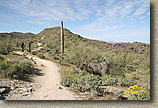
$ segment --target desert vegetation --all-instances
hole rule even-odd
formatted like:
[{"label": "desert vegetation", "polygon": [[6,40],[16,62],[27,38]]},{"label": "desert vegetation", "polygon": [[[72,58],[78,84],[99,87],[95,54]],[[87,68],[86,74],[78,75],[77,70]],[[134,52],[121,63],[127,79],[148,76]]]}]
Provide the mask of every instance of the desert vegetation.
[{"label": "desert vegetation", "polygon": [[[61,58],[60,51],[60,30],[59,26],[54,28],[44,29],[41,33],[37,34],[37,38],[44,38],[43,40],[37,41],[42,43],[43,47],[45,50],[45,55],[47,52],[47,58],[51,59],[58,62],[65,64],[70,64],[76,68],[71,70],[64,69],[64,75],[60,78],[62,79],[61,84],[68,87],[72,88],[81,92],[88,92],[93,95],[92,91],[96,94],[102,96],[108,92],[103,92],[103,86],[113,86],[119,88],[127,88],[134,85],[140,85],[150,90],[150,45],[148,44],[138,42],[130,43],[108,43],[100,41],[86,39],[76,34],[74,34],[70,31],[64,28],[65,38],[65,53]],[[123,95],[124,89],[118,93]],[[86,89],[80,85],[86,85],[87,89]],[[118,91],[111,92],[117,95]],[[93,90],[93,88],[93,81],[95,86]],[[87,88],[89,84],[89,89]],[[87,82],[83,82],[83,80]],[[94,76],[94,80],[93,77],[91,77]],[[145,98],[148,99],[150,98]]]},{"label": "desert vegetation", "polygon": [[[72,89],[77,92],[86,93],[91,96],[97,97],[101,99],[108,99],[107,96],[110,95],[112,100],[120,99],[139,100],[149,100],[150,98],[150,45],[148,44],[138,42],[130,43],[109,43],[101,41],[87,39],[80,36],[81,35],[74,34],[70,31],[68,29],[64,29],[64,36],[65,48],[63,57],[60,54],[60,27],[55,27],[53,28],[49,28],[45,29],[41,32],[35,36],[31,34],[30,37],[25,36],[25,38],[16,38],[21,36],[19,34],[13,38],[13,36],[9,34],[4,35],[9,35],[7,39],[3,37],[2,33],[0,37],[5,41],[0,41],[0,49],[1,57],[0,55],[1,62],[1,66],[6,63],[11,69],[5,68],[7,69],[1,68],[1,75],[6,76],[2,74],[6,69],[11,71],[6,71],[13,74],[8,74],[11,79],[14,75],[15,69],[19,69],[24,66],[30,71],[28,68],[32,68],[29,63],[13,64],[3,59],[4,55],[7,56],[11,51],[16,50],[20,50],[20,45],[23,41],[25,44],[25,49],[27,50],[28,42],[33,41],[32,47],[31,45],[32,50],[31,54],[36,55],[40,58],[45,59],[51,60],[62,65],[61,68],[61,84]],[[125,93],[126,89],[128,91],[130,87],[136,87],[137,91]],[[28,74],[27,71],[20,70],[21,73]],[[144,92],[138,92],[141,91],[137,87],[143,88]],[[112,88],[116,88],[113,90],[108,90],[109,85]],[[20,78],[20,76],[15,78]]]},{"label": "desert vegetation", "polygon": [[31,62],[31,60],[29,60],[23,56],[18,55],[11,53],[14,51],[16,51],[21,50],[20,46],[23,41],[28,41],[27,37],[29,37],[29,41],[31,39],[32,35],[31,33],[23,34],[25,33],[12,32],[14,33],[0,33],[0,39],[1,37],[0,46],[0,78],[3,79],[7,78],[10,79],[28,80],[30,75],[32,75],[34,72],[33,66]]},{"label": "desert vegetation", "polygon": [[19,57],[19,56],[13,54],[3,55],[0,54],[0,76],[3,80],[3,78],[15,79],[24,80],[28,80],[29,76],[33,74],[34,72],[33,65],[32,67],[31,61],[30,61],[23,57]]}]

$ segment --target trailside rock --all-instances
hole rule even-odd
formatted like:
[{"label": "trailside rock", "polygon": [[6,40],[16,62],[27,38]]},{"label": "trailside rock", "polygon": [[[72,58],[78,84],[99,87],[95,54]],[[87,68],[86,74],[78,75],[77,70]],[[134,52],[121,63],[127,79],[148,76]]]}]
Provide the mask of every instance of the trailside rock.
[{"label": "trailside rock", "polygon": [[0,88],[0,94],[2,94],[8,89],[5,88]]}]

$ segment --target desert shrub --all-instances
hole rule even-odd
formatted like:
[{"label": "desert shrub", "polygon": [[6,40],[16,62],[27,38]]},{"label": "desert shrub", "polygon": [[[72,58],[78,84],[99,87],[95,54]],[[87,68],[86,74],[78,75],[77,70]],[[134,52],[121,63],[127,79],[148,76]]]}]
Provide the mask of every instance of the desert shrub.
[{"label": "desert shrub", "polygon": [[10,62],[6,61],[7,62],[0,62],[0,69],[1,75],[5,69],[6,70],[10,65]]},{"label": "desert shrub", "polygon": [[67,87],[70,87],[73,81],[73,79],[69,76],[63,76],[61,80],[60,84]]},{"label": "desert shrub", "polygon": [[76,87],[79,91],[84,92],[89,92],[96,95],[102,95],[103,94],[103,90],[99,87],[102,83],[102,81],[99,76],[91,74],[83,76],[79,79],[78,79],[76,83],[77,83],[76,86],[78,87]]},{"label": "desert shrub", "polygon": [[123,97],[124,93],[124,91],[120,90],[113,90],[113,92],[112,92],[114,96],[116,96],[120,98]]},{"label": "desert shrub", "polygon": [[2,56],[0,56],[0,61],[4,61],[6,59]]},{"label": "desert shrub", "polygon": [[20,64],[20,68],[21,67],[24,74],[32,74],[33,72],[33,67],[31,63],[29,62],[24,62]]},{"label": "desert shrub", "polygon": [[128,88],[127,89],[124,93],[125,94],[129,95],[128,100],[150,100],[150,90],[149,90],[144,87],[137,85],[133,85],[135,86],[131,86]]},{"label": "desert shrub", "polygon": [[45,59],[45,57],[43,53],[38,53],[37,56],[42,59]]},{"label": "desert shrub", "polygon": [[95,51],[91,50],[91,47],[85,47],[83,43],[83,46],[79,45],[81,46],[76,46],[76,49],[78,50],[70,50],[66,53],[68,53],[66,57],[64,57],[66,62],[68,62],[68,63],[76,65],[78,67],[79,67],[84,63],[86,62],[87,67],[88,65],[88,64],[94,60],[98,60],[100,57],[100,55]]},{"label": "desert shrub", "polygon": [[114,52],[110,52],[111,54],[111,56],[107,56],[106,58],[108,62],[107,61],[107,66],[109,73],[113,75],[117,75],[124,76],[124,72],[125,72],[124,68],[127,64],[128,59],[127,61],[126,58],[126,54],[119,54]]},{"label": "desert shrub", "polygon": [[24,62],[19,64],[12,62],[6,61],[1,63],[0,64],[0,71],[4,78],[5,77],[15,79],[23,79],[29,77],[27,76],[33,73],[33,67],[31,63],[29,62]]},{"label": "desert shrub", "polygon": [[121,87],[129,87],[137,84],[137,80],[133,79],[125,78],[119,78],[118,83]]},{"label": "desert shrub", "polygon": [[7,42],[5,43],[0,42],[0,53],[4,54],[8,54],[10,52],[14,50],[11,44]]},{"label": "desert shrub", "polygon": [[61,72],[61,83],[60,81],[61,85],[69,87],[71,86],[75,77],[77,77],[77,75],[75,75],[73,71],[68,69],[65,69],[64,71],[64,68]]},{"label": "desert shrub", "polygon": [[53,58],[55,60],[61,60],[63,58],[59,55],[54,55]]},{"label": "desert shrub", "polygon": [[113,78],[109,76],[105,76],[105,74],[102,78],[103,84],[107,86],[116,84],[118,82],[118,78]]},{"label": "desert shrub", "polygon": [[98,95],[102,95],[103,93],[103,89],[102,89],[99,87],[102,83],[101,78],[99,76],[91,74],[87,74],[82,76],[74,73],[72,70],[64,69],[66,70],[62,70],[61,75],[61,85],[73,88],[73,89],[78,90],[81,92],[88,92],[92,94]]},{"label": "desert shrub", "polygon": [[37,51],[32,51],[32,53],[31,51],[32,55],[37,55]]}]

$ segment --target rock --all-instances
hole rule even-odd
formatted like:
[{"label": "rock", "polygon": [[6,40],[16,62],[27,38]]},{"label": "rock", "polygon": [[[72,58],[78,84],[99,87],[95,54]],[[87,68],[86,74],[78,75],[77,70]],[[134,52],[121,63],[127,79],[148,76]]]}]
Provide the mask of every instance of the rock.
[{"label": "rock", "polygon": [[45,49],[42,47],[38,47],[37,51],[38,49],[38,51],[43,50]]},{"label": "rock", "polygon": [[105,61],[93,60],[92,62],[87,64],[88,63],[82,64],[81,68],[80,66],[81,70],[84,70],[88,72],[91,72],[96,75],[101,75],[107,73],[108,74],[107,66],[107,62]]},{"label": "rock", "polygon": [[27,88],[20,88],[19,89],[23,91],[21,92],[27,92]]},{"label": "rock", "polygon": [[44,67],[43,63],[42,65],[41,63],[40,66]]},{"label": "rock", "polygon": [[89,94],[89,92],[85,92],[84,94]]},{"label": "rock", "polygon": [[0,94],[2,94],[8,90],[5,88],[0,88]]},{"label": "rock", "polygon": [[61,87],[59,87],[59,89],[64,89]]},{"label": "rock", "polygon": [[30,94],[26,93],[24,94],[22,95],[24,96],[28,96]]},{"label": "rock", "polygon": [[38,43],[36,44],[40,47],[42,44],[43,43]]},{"label": "rock", "polygon": [[20,94],[23,94],[23,91],[20,91]]},{"label": "rock", "polygon": [[30,92],[33,92],[32,86],[31,88],[28,88],[29,93]]},{"label": "rock", "polygon": [[10,88],[11,90],[15,90],[16,88],[11,86]]}]

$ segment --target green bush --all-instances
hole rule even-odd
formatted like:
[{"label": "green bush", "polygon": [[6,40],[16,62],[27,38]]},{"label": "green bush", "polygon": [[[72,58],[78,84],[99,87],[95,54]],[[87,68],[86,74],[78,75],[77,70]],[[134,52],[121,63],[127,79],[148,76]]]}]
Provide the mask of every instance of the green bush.
[{"label": "green bush", "polygon": [[10,52],[14,50],[11,44],[7,42],[8,43],[4,43],[0,42],[0,53],[4,54],[8,54]]},{"label": "green bush", "polygon": [[2,74],[4,78],[5,77],[13,79],[24,79],[28,77],[28,75],[33,74],[34,70],[33,72],[33,67],[31,63],[29,62],[24,62],[19,64],[12,62],[7,61],[5,62],[0,63],[0,68],[1,76]]},{"label": "green bush", "polygon": [[78,83],[74,85],[78,86],[74,88],[77,88],[79,91],[84,92],[89,92],[96,95],[103,95],[103,90],[98,86],[102,85],[102,81],[99,76],[91,74],[88,75],[86,75],[79,78],[81,79],[78,79],[76,83]]},{"label": "green bush", "polygon": [[124,91],[120,90],[113,90],[113,95],[119,97],[119,98],[123,97],[124,93]]},{"label": "green bush", "polygon": [[6,59],[2,56],[0,56],[0,61],[4,61]]},{"label": "green bush", "polygon": [[121,78],[118,80],[118,84],[122,87],[129,87],[133,85],[136,85],[137,84],[137,80],[133,79],[125,78]]},{"label": "green bush", "polygon": [[61,80],[61,85],[69,87],[72,85],[73,80],[70,76],[66,75],[68,76],[63,76]]},{"label": "green bush", "polygon": [[32,55],[37,55],[37,51],[32,51],[32,53],[31,51]]},{"label": "green bush", "polygon": [[38,53],[37,56],[42,59],[45,59],[45,57],[43,53]]},{"label": "green bush", "polygon": [[92,94],[99,95],[103,95],[103,91],[104,93],[103,89],[100,88],[100,85],[102,85],[102,81],[100,77],[96,75],[91,74],[83,75],[85,76],[80,76],[76,74],[73,74],[75,73],[71,70],[65,69],[66,70],[62,70],[61,75],[61,85],[73,88],[73,89],[78,90],[81,92],[88,92]]},{"label": "green bush", "polygon": [[102,77],[103,84],[107,86],[113,85],[117,83],[118,82],[118,78],[113,78],[109,76],[106,76]]},{"label": "green bush", "polygon": [[61,83],[60,81],[61,85],[69,87],[72,85],[74,78],[78,75],[75,75],[73,71],[68,69],[64,69],[66,70],[62,70],[61,75]]}]

